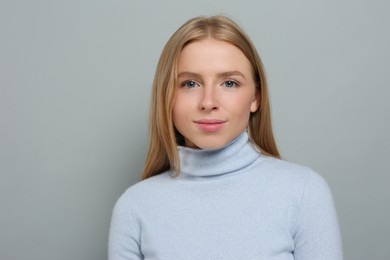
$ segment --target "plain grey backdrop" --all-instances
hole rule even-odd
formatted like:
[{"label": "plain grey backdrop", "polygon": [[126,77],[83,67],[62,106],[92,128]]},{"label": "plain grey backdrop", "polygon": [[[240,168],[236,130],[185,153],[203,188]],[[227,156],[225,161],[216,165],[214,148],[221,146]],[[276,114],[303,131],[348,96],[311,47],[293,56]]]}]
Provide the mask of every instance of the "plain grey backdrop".
[{"label": "plain grey backdrop", "polygon": [[294,1],[157,1],[103,0],[67,1],[40,0],[34,1],[0,0],[0,239],[0,260],[38,260],[61,259],[100,260],[106,259],[108,233],[112,207],[122,192],[139,179],[147,148],[147,123],[150,89],[158,57],[165,43],[174,31],[188,19],[198,15],[227,14],[243,26],[254,42],[264,62],[269,80],[275,134],[284,159],[310,166],[325,178],[332,189],[339,217],[346,260],[388,260],[390,225],[390,172],[389,103],[390,71],[389,1],[312,1],[308,0]]}]

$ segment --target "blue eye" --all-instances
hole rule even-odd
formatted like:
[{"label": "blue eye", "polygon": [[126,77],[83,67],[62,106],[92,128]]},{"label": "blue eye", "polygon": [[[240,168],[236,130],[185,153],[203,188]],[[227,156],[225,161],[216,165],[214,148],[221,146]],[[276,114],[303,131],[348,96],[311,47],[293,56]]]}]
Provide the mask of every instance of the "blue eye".
[{"label": "blue eye", "polygon": [[224,82],[224,86],[229,87],[227,88],[237,87],[238,85],[235,81],[229,80]]},{"label": "blue eye", "polygon": [[182,83],[182,86],[188,88],[193,88],[197,86],[197,83],[194,81],[193,81],[189,80],[191,81],[186,81]]}]

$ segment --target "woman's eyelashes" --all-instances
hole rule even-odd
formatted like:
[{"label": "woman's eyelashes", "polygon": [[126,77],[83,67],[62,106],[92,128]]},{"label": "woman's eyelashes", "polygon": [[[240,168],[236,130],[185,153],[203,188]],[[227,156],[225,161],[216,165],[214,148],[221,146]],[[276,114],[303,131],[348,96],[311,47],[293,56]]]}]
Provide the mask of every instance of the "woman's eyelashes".
[{"label": "woman's eyelashes", "polygon": [[199,86],[199,84],[192,80],[188,80],[186,81],[185,81],[181,83],[181,87],[187,88],[191,89],[189,88],[193,88]]},{"label": "woman's eyelashes", "polygon": [[237,81],[231,80],[226,80],[228,81],[224,81],[223,85],[228,88],[230,88],[239,87],[240,85]]},{"label": "woman's eyelashes", "polygon": [[[187,88],[189,89],[201,86],[202,85],[193,80],[186,80],[179,85],[182,87]],[[222,81],[224,82],[219,85],[226,87],[227,88],[232,88],[239,87],[240,85],[240,83],[238,81],[234,80],[225,80],[227,81]]]}]

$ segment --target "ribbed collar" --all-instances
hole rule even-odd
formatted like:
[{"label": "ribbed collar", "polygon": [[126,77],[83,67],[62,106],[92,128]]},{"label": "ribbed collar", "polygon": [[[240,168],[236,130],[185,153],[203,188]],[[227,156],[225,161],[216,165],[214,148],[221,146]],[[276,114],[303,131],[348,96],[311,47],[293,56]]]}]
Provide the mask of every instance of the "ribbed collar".
[{"label": "ribbed collar", "polygon": [[209,177],[218,176],[231,173],[236,172],[251,164],[259,157],[259,153],[253,148],[249,140],[247,132],[245,131],[232,141],[223,147],[218,149],[196,149],[180,146],[178,148],[180,163],[180,175],[184,175],[196,177]]}]

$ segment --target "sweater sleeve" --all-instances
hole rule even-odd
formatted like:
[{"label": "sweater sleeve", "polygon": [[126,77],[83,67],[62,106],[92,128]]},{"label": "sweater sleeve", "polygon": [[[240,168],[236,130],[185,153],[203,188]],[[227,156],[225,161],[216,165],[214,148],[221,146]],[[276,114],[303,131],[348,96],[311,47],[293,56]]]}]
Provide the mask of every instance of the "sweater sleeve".
[{"label": "sweater sleeve", "polygon": [[295,260],[342,260],[343,258],[340,234],[336,212],[330,189],[324,179],[314,172],[310,172],[306,179],[299,213],[297,220],[297,227],[294,239],[295,244],[294,257]]},{"label": "sweater sleeve", "polygon": [[131,208],[130,201],[129,193],[125,193],[117,202],[113,210],[111,221],[109,238],[108,255],[108,260],[139,260],[143,259],[140,247],[140,233],[139,226],[135,222]]}]

